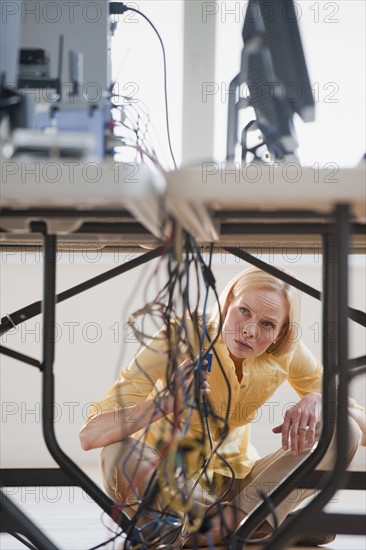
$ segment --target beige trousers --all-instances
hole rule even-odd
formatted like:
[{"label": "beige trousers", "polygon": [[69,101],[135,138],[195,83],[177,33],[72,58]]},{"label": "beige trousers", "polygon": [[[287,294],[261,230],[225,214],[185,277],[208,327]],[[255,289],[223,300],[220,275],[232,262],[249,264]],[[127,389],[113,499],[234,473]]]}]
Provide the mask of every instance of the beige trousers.
[{"label": "beige trousers", "polygon": [[[156,449],[133,438],[128,438],[122,441],[106,446],[102,451],[100,459],[101,470],[105,488],[111,498],[122,505],[127,513],[133,514],[145,492],[159,459]],[[259,492],[263,491],[267,494],[280,483],[288,474],[294,468],[309,454],[311,450],[306,450],[300,455],[295,456],[289,451],[285,451],[281,448],[256,462],[249,475],[243,479],[235,479],[234,484],[224,498],[224,502],[229,502],[249,514],[262,499]],[[207,510],[226,491],[230,484],[229,478],[214,474],[214,494],[208,494],[204,487],[198,484],[193,488],[190,503],[196,507],[197,513]],[[276,509],[279,525],[284,520],[286,516],[306,498],[315,495],[317,489],[299,489],[295,488],[282,502]],[[349,436],[348,463],[350,463],[359,445],[361,437],[361,432],[359,427],[353,419],[349,417]],[[334,462],[336,447],[334,440],[317,469],[326,470],[331,469]],[[160,510],[168,508],[172,514],[180,515],[173,503],[170,507],[166,499],[158,496],[154,502],[154,508]],[[269,515],[266,520],[274,527],[273,518]],[[316,437],[319,438],[319,424],[316,431]]]}]

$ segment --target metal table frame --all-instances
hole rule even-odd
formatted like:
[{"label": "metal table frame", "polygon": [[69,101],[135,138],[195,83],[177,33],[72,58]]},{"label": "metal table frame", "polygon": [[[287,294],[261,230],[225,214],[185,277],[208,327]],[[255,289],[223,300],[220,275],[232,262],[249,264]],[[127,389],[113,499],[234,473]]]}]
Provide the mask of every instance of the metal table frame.
[{"label": "metal table frame", "polygon": [[[0,469],[0,486],[40,486],[45,485],[80,486],[102,509],[124,529],[128,530],[129,518],[122,510],[116,519],[116,507],[114,502],[66,455],[57,442],[54,427],[54,405],[55,399],[53,366],[55,353],[55,314],[56,304],[143,264],[161,255],[163,249],[160,247],[126,263],[65,291],[56,296],[56,276],[57,236],[44,233],[43,238],[44,265],[43,298],[42,302],[36,302],[3,318],[0,327],[0,334],[3,334],[12,328],[42,312],[43,337],[42,362],[0,345],[0,352],[38,368],[42,375],[42,427],[44,440],[50,453],[61,469]],[[0,531],[13,532],[17,530],[28,537],[41,550],[55,548],[48,538],[1,492],[0,506],[3,513],[0,525]],[[138,539],[140,530],[136,527],[131,536]]]},{"label": "metal table frame", "polygon": [[[323,378],[322,433],[315,451],[311,454],[283,480],[281,484],[270,493],[269,497],[275,506],[284,500],[295,487],[302,487],[307,479],[306,486],[311,486],[308,479],[327,451],[334,434],[336,438],[337,457],[332,472],[317,472],[323,475],[318,479],[321,489],[314,499],[284,526],[276,531],[264,547],[265,550],[274,550],[288,546],[296,535],[308,532],[311,524],[311,532],[325,534],[329,532],[360,535],[366,534],[366,527],[363,515],[351,514],[329,514],[322,510],[338,489],[349,488],[347,482],[351,475],[347,470],[348,410],[348,383],[356,375],[365,372],[365,357],[356,358],[351,363],[348,359],[348,316],[365,326],[365,316],[360,311],[355,314],[348,306],[348,260],[349,238],[349,209],[347,205],[338,205],[335,209],[333,223],[328,223],[328,232],[323,235],[323,287],[322,304],[324,377]],[[244,548],[249,537],[261,524],[268,514],[267,503],[260,503],[238,528],[231,544],[230,549]],[[335,342],[326,339],[328,323],[334,323],[337,328],[337,337]],[[356,487],[361,490],[366,490],[366,474],[360,472],[356,477]],[[338,254],[334,261],[330,261],[330,249],[337,242]],[[247,255],[239,252],[236,255],[248,261]],[[302,286],[301,290],[314,295],[311,288],[307,289]],[[275,272],[275,268],[262,266],[265,270]],[[276,272],[277,276],[282,279],[281,272]],[[226,250],[235,253],[235,249]],[[257,260],[250,263],[262,263]]]},{"label": "metal table frame", "polygon": [[[346,472],[347,409],[348,381],[357,374],[365,372],[365,356],[348,361],[347,316],[365,326],[366,314],[348,307],[347,298],[348,280],[347,269],[349,234],[353,226],[349,217],[348,205],[337,205],[322,224],[323,252],[323,358],[324,370],[323,393],[323,430],[317,449],[269,495],[275,506],[279,504],[295,486],[320,486],[321,490],[311,503],[287,525],[276,532],[266,546],[266,550],[285,548],[296,534],[302,533],[311,522],[312,532],[331,532],[357,534],[365,534],[366,530],[362,515],[324,514],[323,508],[338,489],[348,487],[346,478],[351,479],[351,487],[366,490],[365,476],[360,473],[351,475]],[[42,416],[43,436],[51,455],[59,465],[61,469],[0,470],[2,486],[16,485],[79,485],[108,515],[113,516],[114,503],[60,448],[54,432],[54,419],[50,411],[54,411],[54,380],[53,369],[55,345],[52,330],[55,325],[55,308],[56,304],[163,254],[163,247],[159,247],[125,264],[59,294],[55,295],[57,236],[47,234],[43,225],[44,277],[44,289],[43,300],[21,309],[2,319],[0,327],[0,334],[4,333],[20,323],[43,312],[43,333],[48,335],[43,341],[43,362],[1,346],[0,352],[39,368],[42,375]],[[0,504],[3,512],[1,530],[24,533],[40,550],[48,550],[55,547],[43,534],[5,495],[1,494]],[[289,282],[301,290],[319,299],[319,292],[258,259],[239,248],[225,247],[225,250]],[[239,528],[231,544],[231,548],[243,548],[242,537],[247,540],[268,514],[267,506],[262,502]],[[337,457],[333,472],[313,472],[326,451],[334,434],[337,442]],[[329,323],[336,323],[338,330],[337,342],[326,341],[326,329]],[[129,517],[122,513],[119,518],[119,525],[127,530]],[[289,221],[285,231],[296,235],[297,224]],[[335,262],[333,252],[337,242],[338,255]],[[260,225],[257,230],[263,235],[265,225]],[[132,535],[137,538],[139,534],[137,529]],[[309,213],[310,220],[314,213]],[[271,223],[270,232],[274,229]]]}]

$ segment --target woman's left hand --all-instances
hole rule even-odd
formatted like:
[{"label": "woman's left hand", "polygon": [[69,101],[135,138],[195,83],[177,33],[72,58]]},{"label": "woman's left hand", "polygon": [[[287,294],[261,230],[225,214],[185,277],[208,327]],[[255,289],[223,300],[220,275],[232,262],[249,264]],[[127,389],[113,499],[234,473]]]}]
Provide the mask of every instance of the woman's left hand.
[{"label": "woman's left hand", "polygon": [[292,454],[296,455],[301,453],[306,447],[310,448],[314,445],[315,439],[315,433],[316,425],[320,418],[321,402],[321,393],[314,392],[302,398],[299,402],[288,409],[284,416],[284,422],[280,425],[272,429],[273,433],[282,433],[282,448],[287,451],[289,447],[289,438]]}]

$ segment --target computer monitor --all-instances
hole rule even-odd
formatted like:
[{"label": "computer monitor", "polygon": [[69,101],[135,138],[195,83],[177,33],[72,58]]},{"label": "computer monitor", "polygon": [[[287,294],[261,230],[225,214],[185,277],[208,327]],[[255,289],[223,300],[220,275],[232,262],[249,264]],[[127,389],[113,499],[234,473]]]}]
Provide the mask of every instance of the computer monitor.
[{"label": "computer monitor", "polygon": [[[314,121],[315,106],[307,69],[298,26],[299,14],[293,0],[279,0],[272,2],[265,0],[249,0],[242,33],[244,44],[241,60],[241,69],[231,83],[230,88],[227,152],[227,157],[230,161],[235,158],[235,150],[239,139],[238,132],[238,121],[240,109],[247,107],[253,107],[256,117],[244,129],[240,139],[242,147],[242,161],[250,149],[246,143],[248,131],[254,128],[259,130],[272,158],[281,159],[294,155],[298,146],[292,117],[296,112],[305,122]],[[241,94],[244,83],[248,93],[244,98]],[[261,144],[257,144],[252,150],[254,157]]]},{"label": "computer monitor", "polygon": [[21,100],[19,95],[16,91],[16,87],[18,67],[18,60],[21,37],[21,0],[15,0],[11,2],[1,3],[0,9],[1,13],[0,22],[0,122],[6,116],[10,115],[16,110],[19,105]]}]

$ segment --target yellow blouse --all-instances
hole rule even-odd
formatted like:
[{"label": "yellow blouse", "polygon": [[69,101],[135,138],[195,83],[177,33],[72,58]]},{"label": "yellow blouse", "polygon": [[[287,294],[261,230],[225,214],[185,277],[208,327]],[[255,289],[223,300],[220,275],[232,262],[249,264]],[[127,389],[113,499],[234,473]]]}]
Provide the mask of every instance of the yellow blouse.
[{"label": "yellow blouse", "polygon": [[[259,408],[266,402],[283,382],[287,379],[300,398],[314,391],[321,392],[322,366],[301,341],[296,344],[292,352],[278,358],[269,353],[265,353],[258,357],[246,359],[242,363],[243,377],[239,383],[228,349],[223,341],[218,340],[214,346],[218,357],[213,357],[212,370],[209,376],[210,391],[209,398],[215,415],[224,418],[227,413],[230,395],[230,404],[228,414],[228,433],[218,452],[230,463],[237,478],[243,478],[248,475],[259,455],[250,442],[250,422],[255,419]],[[87,420],[92,420],[99,412],[134,406],[125,421],[133,422],[137,418],[139,404],[154,397],[158,391],[166,387],[167,347],[165,333],[162,329],[136,356],[128,367],[123,368],[117,381],[105,394],[102,399],[91,406]],[[172,439],[172,414],[150,424],[148,430],[141,430],[133,435],[137,438],[143,438],[148,444],[158,447]],[[202,425],[198,413],[185,411],[185,416],[190,419],[188,429],[185,435],[188,439],[197,440],[202,432]],[[225,475],[230,475],[228,468],[218,455],[214,455],[208,467],[209,474],[218,473]],[[213,442],[219,442],[225,422],[214,420],[210,414],[209,421]],[[190,473],[198,469],[197,460],[193,452],[188,460]],[[182,350],[179,355],[179,365],[188,355]],[[224,369],[225,376],[220,367],[219,360]]]}]

